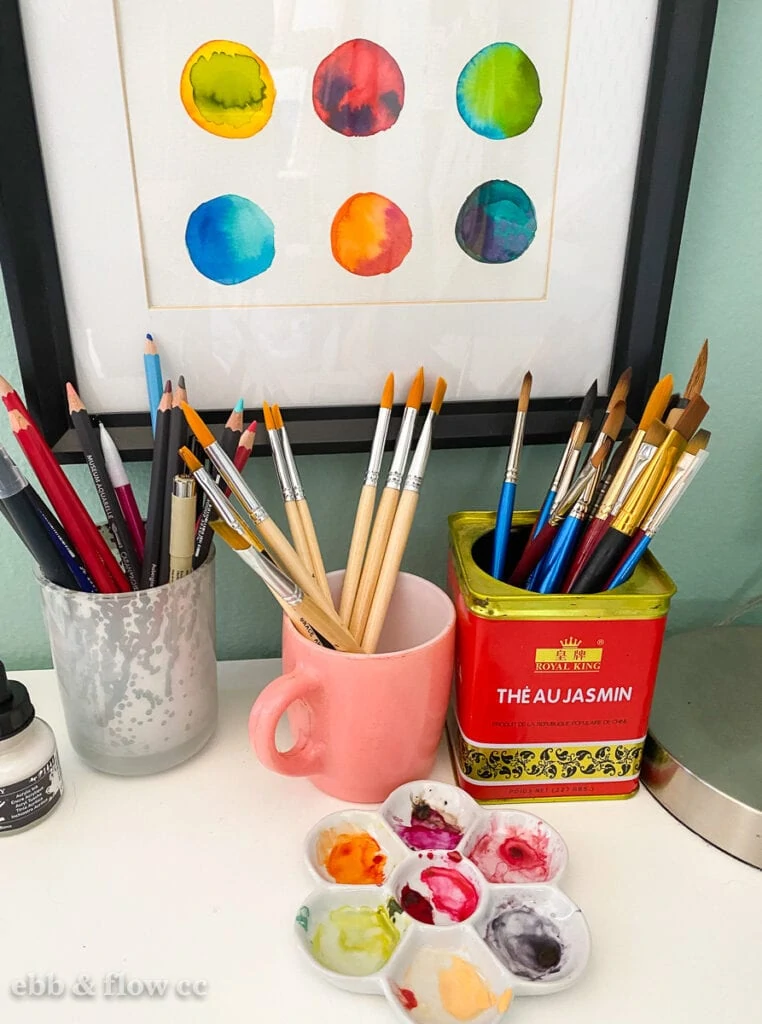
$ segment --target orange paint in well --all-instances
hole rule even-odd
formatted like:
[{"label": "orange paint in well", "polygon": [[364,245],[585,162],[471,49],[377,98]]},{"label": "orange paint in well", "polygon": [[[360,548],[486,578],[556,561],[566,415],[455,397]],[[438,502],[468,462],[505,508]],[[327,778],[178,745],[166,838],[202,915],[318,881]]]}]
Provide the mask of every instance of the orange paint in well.
[{"label": "orange paint in well", "polygon": [[334,881],[340,884],[381,885],[385,878],[386,857],[377,841],[367,832],[330,829],[322,833],[318,841],[317,854],[326,871]]}]

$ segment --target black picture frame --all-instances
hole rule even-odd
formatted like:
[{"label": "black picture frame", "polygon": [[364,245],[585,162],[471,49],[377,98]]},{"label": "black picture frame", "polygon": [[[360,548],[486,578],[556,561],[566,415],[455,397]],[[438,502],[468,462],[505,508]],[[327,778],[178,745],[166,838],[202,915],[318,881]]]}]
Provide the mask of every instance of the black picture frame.
[{"label": "black picture frame", "polygon": [[[628,365],[633,368],[630,408],[642,407],[659,374],[714,29],[718,0],[661,0],[658,10],[636,176],[611,375],[608,387]],[[0,7],[0,89],[5,113],[0,156],[0,257],[27,405],[62,463],[83,461],[67,412],[64,382],[77,380],[24,45],[19,0],[2,0]],[[289,431],[295,451],[300,454],[366,451],[377,414],[375,405],[288,408]],[[502,444],[510,437],[516,401],[445,402],[436,434],[437,447],[467,447]],[[566,440],[582,396],[532,401],[525,438],[532,444]],[[152,444],[148,412],[102,415],[127,460],[150,458]],[[219,430],[230,410],[202,410],[211,427]],[[393,442],[398,419],[395,415],[388,441]],[[261,410],[251,410],[246,415],[261,418]]]}]

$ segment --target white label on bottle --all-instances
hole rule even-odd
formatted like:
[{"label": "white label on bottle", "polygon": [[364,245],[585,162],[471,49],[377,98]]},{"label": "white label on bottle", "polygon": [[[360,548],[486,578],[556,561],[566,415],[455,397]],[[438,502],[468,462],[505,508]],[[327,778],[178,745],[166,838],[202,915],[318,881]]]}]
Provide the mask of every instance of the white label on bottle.
[{"label": "white label on bottle", "polygon": [[36,774],[22,781],[0,788],[0,833],[26,827],[52,810],[62,795],[63,785],[57,755],[56,752]]}]

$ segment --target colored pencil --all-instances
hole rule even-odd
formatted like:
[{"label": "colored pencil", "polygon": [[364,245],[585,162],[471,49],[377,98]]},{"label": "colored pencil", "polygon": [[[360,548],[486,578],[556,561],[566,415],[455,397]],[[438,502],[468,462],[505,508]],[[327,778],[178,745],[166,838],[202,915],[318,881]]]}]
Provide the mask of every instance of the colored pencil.
[{"label": "colored pencil", "polygon": [[491,575],[497,579],[502,579],[509,545],[521,453],[531,390],[532,374],[528,372],[524,376],[521,387],[511,443],[506,463],[504,479],[500,495],[493,538],[493,548],[491,566]]},{"label": "colored pencil", "polygon": [[126,522],[138,560],[142,563],[145,546],[145,527],[138,507],[137,502],[118,449],[112,437],[101,422],[99,428],[100,441],[107,471],[117,498],[122,514]]},{"label": "colored pencil", "polygon": [[[196,532],[193,556],[193,568],[197,568],[207,559],[214,535],[210,523],[213,507],[205,494],[201,506],[201,512]],[[226,422],[220,442],[222,448],[231,458],[236,453],[242,434],[244,402],[241,398],[232,411]],[[218,484],[220,478],[216,476]]]},{"label": "colored pencil", "polygon": [[146,543],[141,575],[141,588],[151,588],[158,585],[160,566],[162,528],[168,456],[169,428],[172,399],[171,381],[167,380],[157,411],[157,422],[152,461],[146,527]]},{"label": "colored pencil", "polygon": [[292,541],[296,551],[303,563],[310,571],[317,584],[317,578],[303,521],[296,502],[296,491],[285,457],[281,433],[277,428],[271,407],[267,402],[263,402],[263,414],[277,478],[281,492]]},{"label": "colored pencil", "polygon": [[189,427],[200,442],[211,462],[252,521],[276,560],[286,572],[306,594],[316,600],[338,622],[338,614],[326,603],[311,574],[274,521],[235,467],[233,462],[225,453],[197,412],[185,402],[182,407]]},{"label": "colored pencil", "polygon": [[283,453],[295,498],[295,504],[300,516],[309,554],[309,559],[313,574],[321,591],[329,604],[333,605],[333,599],[328,582],[321,551],[311,513],[292,451],[288,434],[279,406],[275,404],[272,409],[276,429],[280,435]]},{"label": "colored pencil", "polygon": [[166,475],[164,485],[164,503],[162,516],[161,548],[159,565],[158,586],[169,582],[169,536],[171,521],[171,502],[175,475],[182,473],[183,465],[178,453],[180,448],[186,445],[188,438],[188,431],[182,411],[182,404],[188,400],[184,377],[180,375],[173,395],[172,406],[169,416],[169,435],[167,445],[167,456]]},{"label": "colored pencil", "polygon": [[239,473],[242,473],[252,453],[256,437],[257,421],[252,421],[242,434],[234,456],[234,464]]},{"label": "colored pencil", "polygon": [[424,368],[420,368],[410,387],[394,449],[392,460],[374,519],[349,624],[350,631],[355,638],[361,639],[364,633],[377,582],[405,476],[405,471],[412,441],[415,422],[422,401],[424,384]]},{"label": "colored pencil", "polygon": [[[568,475],[570,483],[573,477],[579,455],[589,432],[597,396],[597,381],[594,381],[585,396],[561,458],[530,535],[530,541],[538,535],[549,519],[559,493],[563,479]],[[574,452],[576,453],[570,474],[566,471]]]},{"label": "colored pencil", "polygon": [[390,604],[409,537],[431,449],[435,420],[441,409],[447,386],[446,381],[440,377],[436,383],[433,395],[404,484],[393,522],[362,640],[362,649],[367,653],[374,653],[377,648]]},{"label": "colored pencil", "polygon": [[611,577],[630,544],[630,539],[645,517],[654,501],[666,483],[690,438],[700,425],[709,408],[700,395],[693,398],[654,456],[639,476],[621,510],[608,528],[569,592],[574,593],[591,593],[601,591]]},{"label": "colored pencil", "polygon": [[140,563],[135,551],[126,522],[122,514],[114,488],[109,477],[100,443],[99,437],[91,422],[85,406],[72,384],[67,381],[66,388],[69,414],[76,432],[112,537],[119,553],[124,571],[133,590],[139,589]]},{"label": "colored pencil", "polygon": [[152,431],[154,438],[156,433],[157,410],[163,391],[163,380],[160,357],[158,352],[158,348],[151,334],[147,334],[144,347],[144,366]]},{"label": "colored pencil", "polygon": [[23,413],[14,410],[8,413],[11,429],[35,472],[57,515],[74,544],[77,551],[99,591],[103,593],[128,592],[131,588],[125,575],[95,524],[92,520],[39,431]]},{"label": "colored pencil", "polygon": [[34,488],[30,484],[29,493],[29,499],[42,523],[46,529],[77,584],[78,589],[87,593],[93,593],[99,591],[87,571],[71,540],[56,517]]},{"label": "colored pencil", "polygon": [[0,443],[0,508],[7,519],[38,565],[43,575],[53,584],[71,589],[79,589],[77,582],[30,500],[31,487],[4,447]]},{"label": "colored pencil", "polygon": [[194,542],[195,538],[196,485],[193,476],[178,475],[174,478],[172,497],[169,548],[170,557],[169,572],[169,582],[174,582],[191,573],[193,569]]},{"label": "colored pencil", "polygon": [[391,372],[386,380],[380,401],[378,414],[368,462],[358,502],[342,588],[339,611],[342,621],[348,625],[356,596],[372,522],[380,473],[394,398],[394,376]]}]

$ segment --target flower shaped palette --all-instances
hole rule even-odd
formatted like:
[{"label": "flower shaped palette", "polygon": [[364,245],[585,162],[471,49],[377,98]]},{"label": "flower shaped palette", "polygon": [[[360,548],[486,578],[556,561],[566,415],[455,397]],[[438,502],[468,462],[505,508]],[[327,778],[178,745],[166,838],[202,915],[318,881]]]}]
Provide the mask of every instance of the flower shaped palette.
[{"label": "flower shaped palette", "polygon": [[590,955],[590,932],[581,910],[557,887],[569,857],[561,836],[539,817],[516,809],[483,809],[461,790],[442,783],[423,781],[406,784],[393,792],[377,812],[358,809],[342,810],[319,821],[306,838],[308,868],[320,884],[305,900],[296,918],[296,938],[314,968],[336,986],[356,992],[384,994],[400,1020],[422,1024],[454,1024],[465,1021],[494,1024],[508,1008],[513,996],[546,994],[570,986],[583,972]]}]

